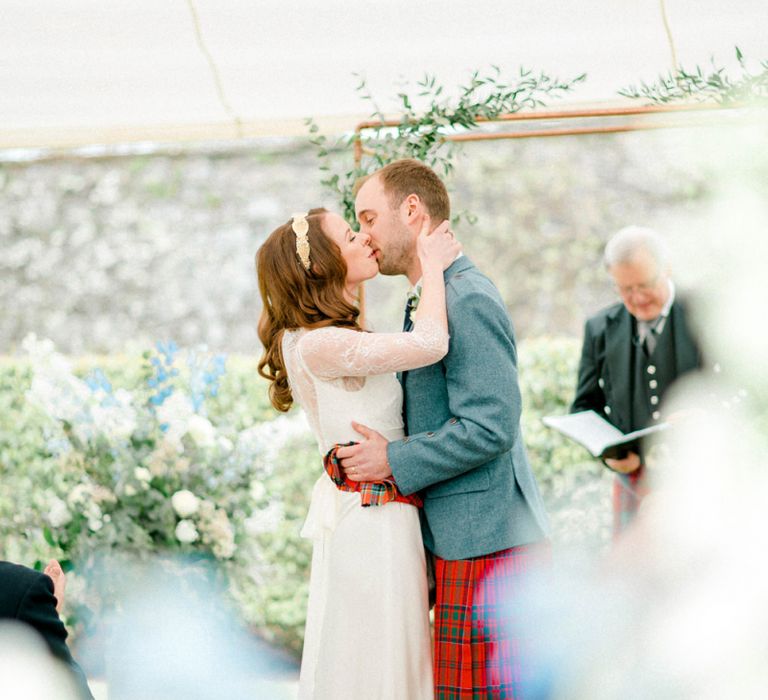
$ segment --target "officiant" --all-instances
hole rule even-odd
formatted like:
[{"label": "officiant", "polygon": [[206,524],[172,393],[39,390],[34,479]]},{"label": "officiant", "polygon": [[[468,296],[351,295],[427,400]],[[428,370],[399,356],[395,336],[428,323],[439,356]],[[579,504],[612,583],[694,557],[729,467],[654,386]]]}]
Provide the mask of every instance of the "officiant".
[{"label": "officiant", "polygon": [[[621,301],[602,310],[587,320],[578,374],[577,388],[571,411],[593,410],[625,433],[664,421],[663,399],[671,384],[682,375],[701,366],[701,354],[690,328],[685,304],[679,299],[669,271],[666,246],[661,236],[652,229],[632,226],[621,229],[609,239],[604,252],[604,264]],[[642,449],[617,459],[605,459],[605,465],[616,473],[613,491],[613,537],[620,534],[632,520],[648,490],[646,466]]]}]

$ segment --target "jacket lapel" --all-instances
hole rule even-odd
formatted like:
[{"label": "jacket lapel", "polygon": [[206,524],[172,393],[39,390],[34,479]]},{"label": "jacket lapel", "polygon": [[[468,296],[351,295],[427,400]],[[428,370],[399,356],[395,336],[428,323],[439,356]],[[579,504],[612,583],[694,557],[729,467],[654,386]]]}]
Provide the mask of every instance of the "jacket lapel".
[{"label": "jacket lapel", "polygon": [[[444,278],[446,283],[455,275],[474,267],[474,265],[468,257],[463,255],[452,263],[444,272]],[[406,308],[403,325],[403,332],[410,332],[413,328],[413,323]],[[397,372],[397,378],[405,390],[405,380],[407,372]]]},{"label": "jacket lapel", "polygon": [[631,376],[632,324],[632,318],[623,305],[606,319],[606,363],[609,369],[614,396],[621,397],[618,401],[611,397],[611,408],[619,414],[616,418],[622,426],[629,426],[631,410],[628,400],[629,394],[629,380]]},{"label": "jacket lapel", "polygon": [[[411,320],[409,312],[408,305],[406,305],[403,322],[403,332],[409,332],[413,329],[413,324]],[[397,374],[397,378],[400,383],[404,386],[404,382],[405,372],[399,371]]]},{"label": "jacket lapel", "polygon": [[673,338],[675,350],[676,364],[676,377],[684,373],[696,368],[700,365],[699,350],[689,332],[688,325],[685,317],[686,313],[683,305],[675,301],[672,306],[670,313],[672,318]]}]

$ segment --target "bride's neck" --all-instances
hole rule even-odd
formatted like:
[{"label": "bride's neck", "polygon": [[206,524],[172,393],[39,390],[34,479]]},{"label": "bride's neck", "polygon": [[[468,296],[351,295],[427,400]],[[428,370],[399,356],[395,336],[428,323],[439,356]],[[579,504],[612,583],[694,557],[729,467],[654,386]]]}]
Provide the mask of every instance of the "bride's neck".
[{"label": "bride's neck", "polygon": [[352,304],[357,304],[358,300],[359,285],[349,285],[345,287],[345,292],[344,294],[345,300]]}]

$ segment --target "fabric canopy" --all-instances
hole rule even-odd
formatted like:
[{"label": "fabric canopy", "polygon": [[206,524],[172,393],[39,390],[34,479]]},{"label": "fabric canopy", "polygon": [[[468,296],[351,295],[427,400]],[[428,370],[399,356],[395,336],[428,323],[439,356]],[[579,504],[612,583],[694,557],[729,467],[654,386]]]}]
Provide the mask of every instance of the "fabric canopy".
[{"label": "fabric canopy", "polygon": [[682,65],[708,64],[712,56],[720,64],[733,64],[735,44],[752,60],[768,58],[765,29],[768,24],[768,4],[763,0],[708,0],[539,2],[516,0],[378,0],[374,2],[294,0],[132,0],[128,3],[107,3],[96,0],[3,0],[0,16],[0,148],[61,146],[126,141],[225,138],[235,136],[234,119],[241,119],[248,135],[306,133],[301,119],[314,115],[332,131],[349,128],[372,111],[355,93],[356,73],[363,74],[384,112],[395,109],[393,98],[405,80],[412,84],[429,71],[450,89],[469,80],[472,70],[498,66],[512,78],[521,65],[567,79],[585,71],[589,78],[568,100],[573,101],[616,100],[619,87],[653,78],[672,67],[672,51],[660,10],[665,6],[674,47]]}]

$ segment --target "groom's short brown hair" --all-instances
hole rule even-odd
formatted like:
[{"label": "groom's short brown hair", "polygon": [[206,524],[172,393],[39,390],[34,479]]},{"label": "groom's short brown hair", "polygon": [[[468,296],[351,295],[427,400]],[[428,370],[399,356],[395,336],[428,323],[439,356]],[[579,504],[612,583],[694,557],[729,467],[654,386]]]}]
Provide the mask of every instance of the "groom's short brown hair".
[{"label": "groom's short brown hair", "polygon": [[379,178],[393,208],[398,207],[408,195],[415,194],[420,198],[432,219],[438,222],[450,218],[450,200],[445,185],[433,170],[423,163],[415,159],[400,159],[389,164],[357,183],[356,192],[366,180],[372,177]]}]

